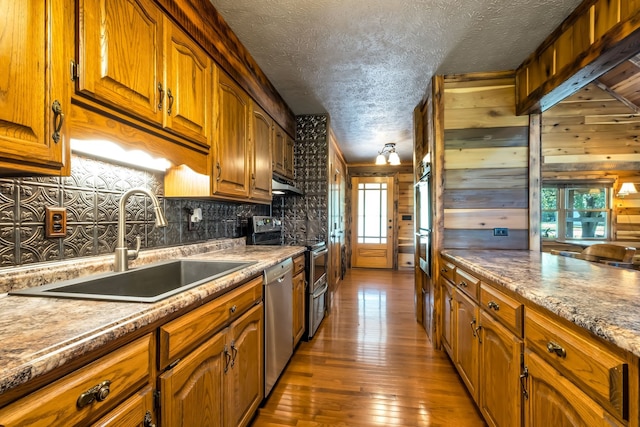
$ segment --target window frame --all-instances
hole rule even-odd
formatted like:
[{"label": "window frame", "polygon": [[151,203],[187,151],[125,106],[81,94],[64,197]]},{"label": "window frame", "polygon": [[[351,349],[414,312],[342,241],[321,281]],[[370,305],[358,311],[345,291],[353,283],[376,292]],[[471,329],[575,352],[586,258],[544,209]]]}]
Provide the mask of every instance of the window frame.
[{"label": "window frame", "polygon": [[[540,229],[542,241],[563,240],[569,241],[574,240],[605,241],[612,240],[613,229],[612,225],[613,205],[613,182],[597,180],[593,181],[579,181],[543,182],[541,186],[541,195],[545,188],[552,188],[557,190],[556,197],[556,209],[545,209],[542,205],[542,196],[540,210],[541,214]],[[576,211],[581,210],[600,212],[604,212],[606,216],[604,223],[605,231],[604,236],[600,237],[567,237],[567,213]],[[572,206],[567,206],[568,200],[567,191],[576,188],[595,188],[604,189],[605,193],[605,207],[600,209],[576,209]],[[557,212],[556,223],[556,237],[545,237],[542,218],[546,212]]]}]

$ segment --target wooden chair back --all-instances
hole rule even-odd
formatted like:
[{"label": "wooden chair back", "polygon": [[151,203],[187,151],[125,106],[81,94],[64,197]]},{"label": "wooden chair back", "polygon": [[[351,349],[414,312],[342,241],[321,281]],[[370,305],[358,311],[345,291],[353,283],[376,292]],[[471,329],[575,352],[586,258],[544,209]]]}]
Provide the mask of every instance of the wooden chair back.
[{"label": "wooden chair back", "polygon": [[635,248],[616,245],[614,244],[603,243],[601,244],[595,244],[584,249],[581,254],[584,259],[595,261],[604,260],[618,261],[624,263],[631,263],[636,252]]}]

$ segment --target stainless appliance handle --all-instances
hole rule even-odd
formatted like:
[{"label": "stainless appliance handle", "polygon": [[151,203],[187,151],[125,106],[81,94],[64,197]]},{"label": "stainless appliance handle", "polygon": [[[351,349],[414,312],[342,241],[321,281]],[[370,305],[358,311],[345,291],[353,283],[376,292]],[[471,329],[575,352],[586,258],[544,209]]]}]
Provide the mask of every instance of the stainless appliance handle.
[{"label": "stainless appliance handle", "polygon": [[325,247],[325,248],[316,251],[312,251],[314,258],[318,258],[317,257],[328,253],[328,248]]},{"label": "stainless appliance handle", "polygon": [[314,292],[312,296],[314,299],[319,297],[323,294],[328,290],[328,283],[325,283],[322,287]]}]

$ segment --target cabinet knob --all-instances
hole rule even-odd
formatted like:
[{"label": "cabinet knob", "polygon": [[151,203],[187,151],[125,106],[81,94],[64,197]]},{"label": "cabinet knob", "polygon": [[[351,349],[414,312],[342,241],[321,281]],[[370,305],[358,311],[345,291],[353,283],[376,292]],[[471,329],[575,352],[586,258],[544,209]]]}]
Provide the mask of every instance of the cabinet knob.
[{"label": "cabinet knob", "polygon": [[237,307],[238,306],[234,305],[229,309],[232,314],[236,312],[237,308]]},{"label": "cabinet knob", "polygon": [[80,395],[76,403],[78,408],[82,408],[90,404],[95,401],[104,401],[108,396],[110,392],[110,388],[111,380],[106,380],[101,383],[91,388]]},{"label": "cabinet knob", "polygon": [[566,357],[567,354],[565,349],[560,345],[554,342],[550,341],[549,343],[548,341],[547,348],[549,353],[554,353],[558,356],[563,358],[567,358]]}]

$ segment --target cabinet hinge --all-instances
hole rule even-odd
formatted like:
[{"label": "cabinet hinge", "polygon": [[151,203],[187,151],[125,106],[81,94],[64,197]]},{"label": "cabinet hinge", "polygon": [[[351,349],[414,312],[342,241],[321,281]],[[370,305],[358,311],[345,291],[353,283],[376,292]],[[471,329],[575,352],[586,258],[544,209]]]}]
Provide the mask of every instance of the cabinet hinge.
[{"label": "cabinet hinge", "polygon": [[70,77],[71,81],[74,81],[78,79],[79,77],[79,70],[78,72],[79,65],[73,60],[71,60],[70,63]]},{"label": "cabinet hinge", "polygon": [[153,392],[154,402],[154,406],[156,410],[159,410],[161,406],[161,394],[159,390],[154,390]]}]

